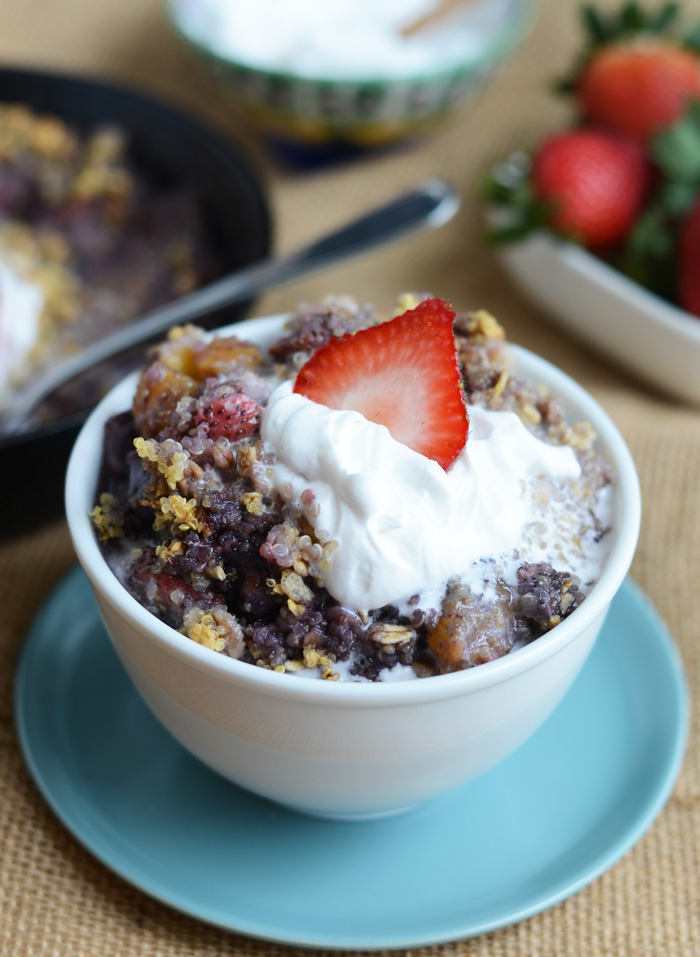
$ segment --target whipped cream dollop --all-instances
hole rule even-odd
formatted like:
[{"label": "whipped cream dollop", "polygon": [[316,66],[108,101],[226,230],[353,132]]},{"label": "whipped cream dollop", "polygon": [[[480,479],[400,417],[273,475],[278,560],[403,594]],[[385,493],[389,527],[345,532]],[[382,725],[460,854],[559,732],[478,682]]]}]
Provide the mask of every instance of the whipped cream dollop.
[{"label": "whipped cream dollop", "polygon": [[18,275],[7,263],[0,259],[0,406],[8,404],[11,398],[12,389],[26,376],[30,354],[39,337],[40,331],[40,316],[44,306],[44,296],[39,288]]},{"label": "whipped cream dollop", "polygon": [[543,475],[558,483],[577,478],[582,470],[571,447],[546,444],[531,433],[515,413],[490,411],[477,406],[469,406],[470,429],[467,444],[449,471],[394,439],[386,427],[369,421],[358,412],[332,410],[293,392],[292,381],[277,386],[267,405],[261,423],[262,438],[276,453],[276,463],[270,467],[270,480],[280,495],[303,513],[320,538],[338,542],[327,569],[321,571],[322,582],[335,599],[348,608],[367,611],[389,604],[401,605],[413,596],[437,588],[481,560],[511,552],[525,537],[524,528],[542,517],[533,514],[533,483]]}]

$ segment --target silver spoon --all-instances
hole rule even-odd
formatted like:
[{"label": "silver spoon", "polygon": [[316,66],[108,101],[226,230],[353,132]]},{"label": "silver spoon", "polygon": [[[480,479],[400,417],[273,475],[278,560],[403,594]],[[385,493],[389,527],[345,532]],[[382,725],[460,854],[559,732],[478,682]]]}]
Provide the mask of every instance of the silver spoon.
[{"label": "silver spoon", "polygon": [[460,205],[460,196],[452,186],[440,179],[427,179],[406,193],[294,253],[253,264],[167,305],[160,307],[57,364],[16,392],[12,408],[0,421],[0,437],[21,432],[32,411],[59,388],[98,364],[166,331],[169,327],[187,322],[338,261],[369,250],[423,227],[438,227],[452,219]]}]

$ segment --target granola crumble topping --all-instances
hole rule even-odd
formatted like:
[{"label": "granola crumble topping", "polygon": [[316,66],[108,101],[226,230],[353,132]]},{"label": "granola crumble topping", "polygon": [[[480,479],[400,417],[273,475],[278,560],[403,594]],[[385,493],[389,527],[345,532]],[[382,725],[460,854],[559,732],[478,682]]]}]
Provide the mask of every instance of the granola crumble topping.
[{"label": "granola crumble topping", "polygon": [[[305,514],[318,518],[313,490],[307,488],[296,502],[291,488],[275,491],[268,478],[275,454],[260,441],[257,419],[247,416],[252,403],[263,408],[274,386],[294,376],[304,359],[329,339],[390,318],[344,297],[300,308],[266,360],[255,347],[229,336],[212,342],[196,327],[178,328],[154,351],[140,379],[132,412],[115,417],[107,426],[98,501],[92,515],[108,561],[124,585],[147,609],[204,647],[264,668],[292,675],[313,673],[324,680],[379,680],[389,672],[406,677],[424,677],[480,665],[539,637],[578,607],[591,583],[575,579],[566,564],[586,540],[604,542],[608,528],[595,514],[595,495],[611,483],[611,469],[594,449],[595,436],[587,423],[567,424],[559,403],[536,383],[524,381],[512,368],[507,340],[500,324],[486,311],[459,314],[454,325],[467,401],[493,411],[514,411],[539,439],[575,449],[583,474],[565,491],[543,477],[532,492],[543,508],[571,494],[581,506],[559,525],[549,548],[554,562],[530,562],[520,558],[516,542],[511,555],[484,559],[475,578],[450,580],[439,597],[416,594],[401,608],[389,606],[359,613],[339,605],[321,582],[338,545],[319,524],[314,530]],[[547,536],[547,526],[534,523],[529,533],[534,540]],[[408,293],[400,304],[400,312],[421,299]]]}]

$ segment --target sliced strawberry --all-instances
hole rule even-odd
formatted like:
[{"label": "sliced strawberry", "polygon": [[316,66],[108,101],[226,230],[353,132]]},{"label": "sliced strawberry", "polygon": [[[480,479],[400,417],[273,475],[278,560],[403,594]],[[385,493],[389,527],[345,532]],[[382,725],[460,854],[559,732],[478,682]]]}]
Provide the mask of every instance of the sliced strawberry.
[{"label": "sliced strawberry", "polygon": [[169,612],[181,616],[183,611],[183,607],[192,606],[226,607],[223,598],[209,593],[204,594],[196,590],[190,582],[181,576],[161,571],[153,576],[153,580],[158,590],[153,597],[157,604],[161,606]]},{"label": "sliced strawberry", "polygon": [[358,411],[369,420],[386,426],[394,438],[423,455],[434,460],[447,470],[465,446],[468,430],[468,421],[453,333],[454,313],[446,303],[432,298],[391,321],[332,340],[318,350],[301,369],[295,382],[294,391],[332,409]]},{"label": "sliced strawberry", "polygon": [[163,602],[170,601],[173,592],[181,592],[183,596],[193,601],[201,600],[202,595],[193,588],[192,584],[180,576],[162,571],[153,576],[153,580],[157,587],[158,596]]},{"label": "sliced strawberry", "polygon": [[232,441],[238,441],[248,437],[258,426],[262,411],[260,405],[251,397],[241,393],[229,393],[214,399],[202,408],[196,410],[193,416],[194,426],[203,426],[208,436],[213,440],[224,437]]}]

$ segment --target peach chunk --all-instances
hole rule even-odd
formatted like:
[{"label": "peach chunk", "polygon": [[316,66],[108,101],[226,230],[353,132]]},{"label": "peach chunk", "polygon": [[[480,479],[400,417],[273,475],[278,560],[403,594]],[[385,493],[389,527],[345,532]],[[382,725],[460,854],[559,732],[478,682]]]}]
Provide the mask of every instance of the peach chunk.
[{"label": "peach chunk", "polygon": [[156,437],[169,424],[171,416],[181,398],[187,395],[196,395],[200,384],[192,377],[182,372],[173,370],[160,360],[156,360],[144,372],[138,384],[133,405],[134,417],[137,429],[144,438]]},{"label": "peach chunk", "polygon": [[192,358],[192,368],[187,370],[191,374],[197,378],[203,379],[209,376],[215,376],[231,372],[232,366],[242,365],[250,369],[255,369],[263,362],[260,352],[254,345],[242,341],[234,337],[213,338],[203,349],[195,351]]}]

